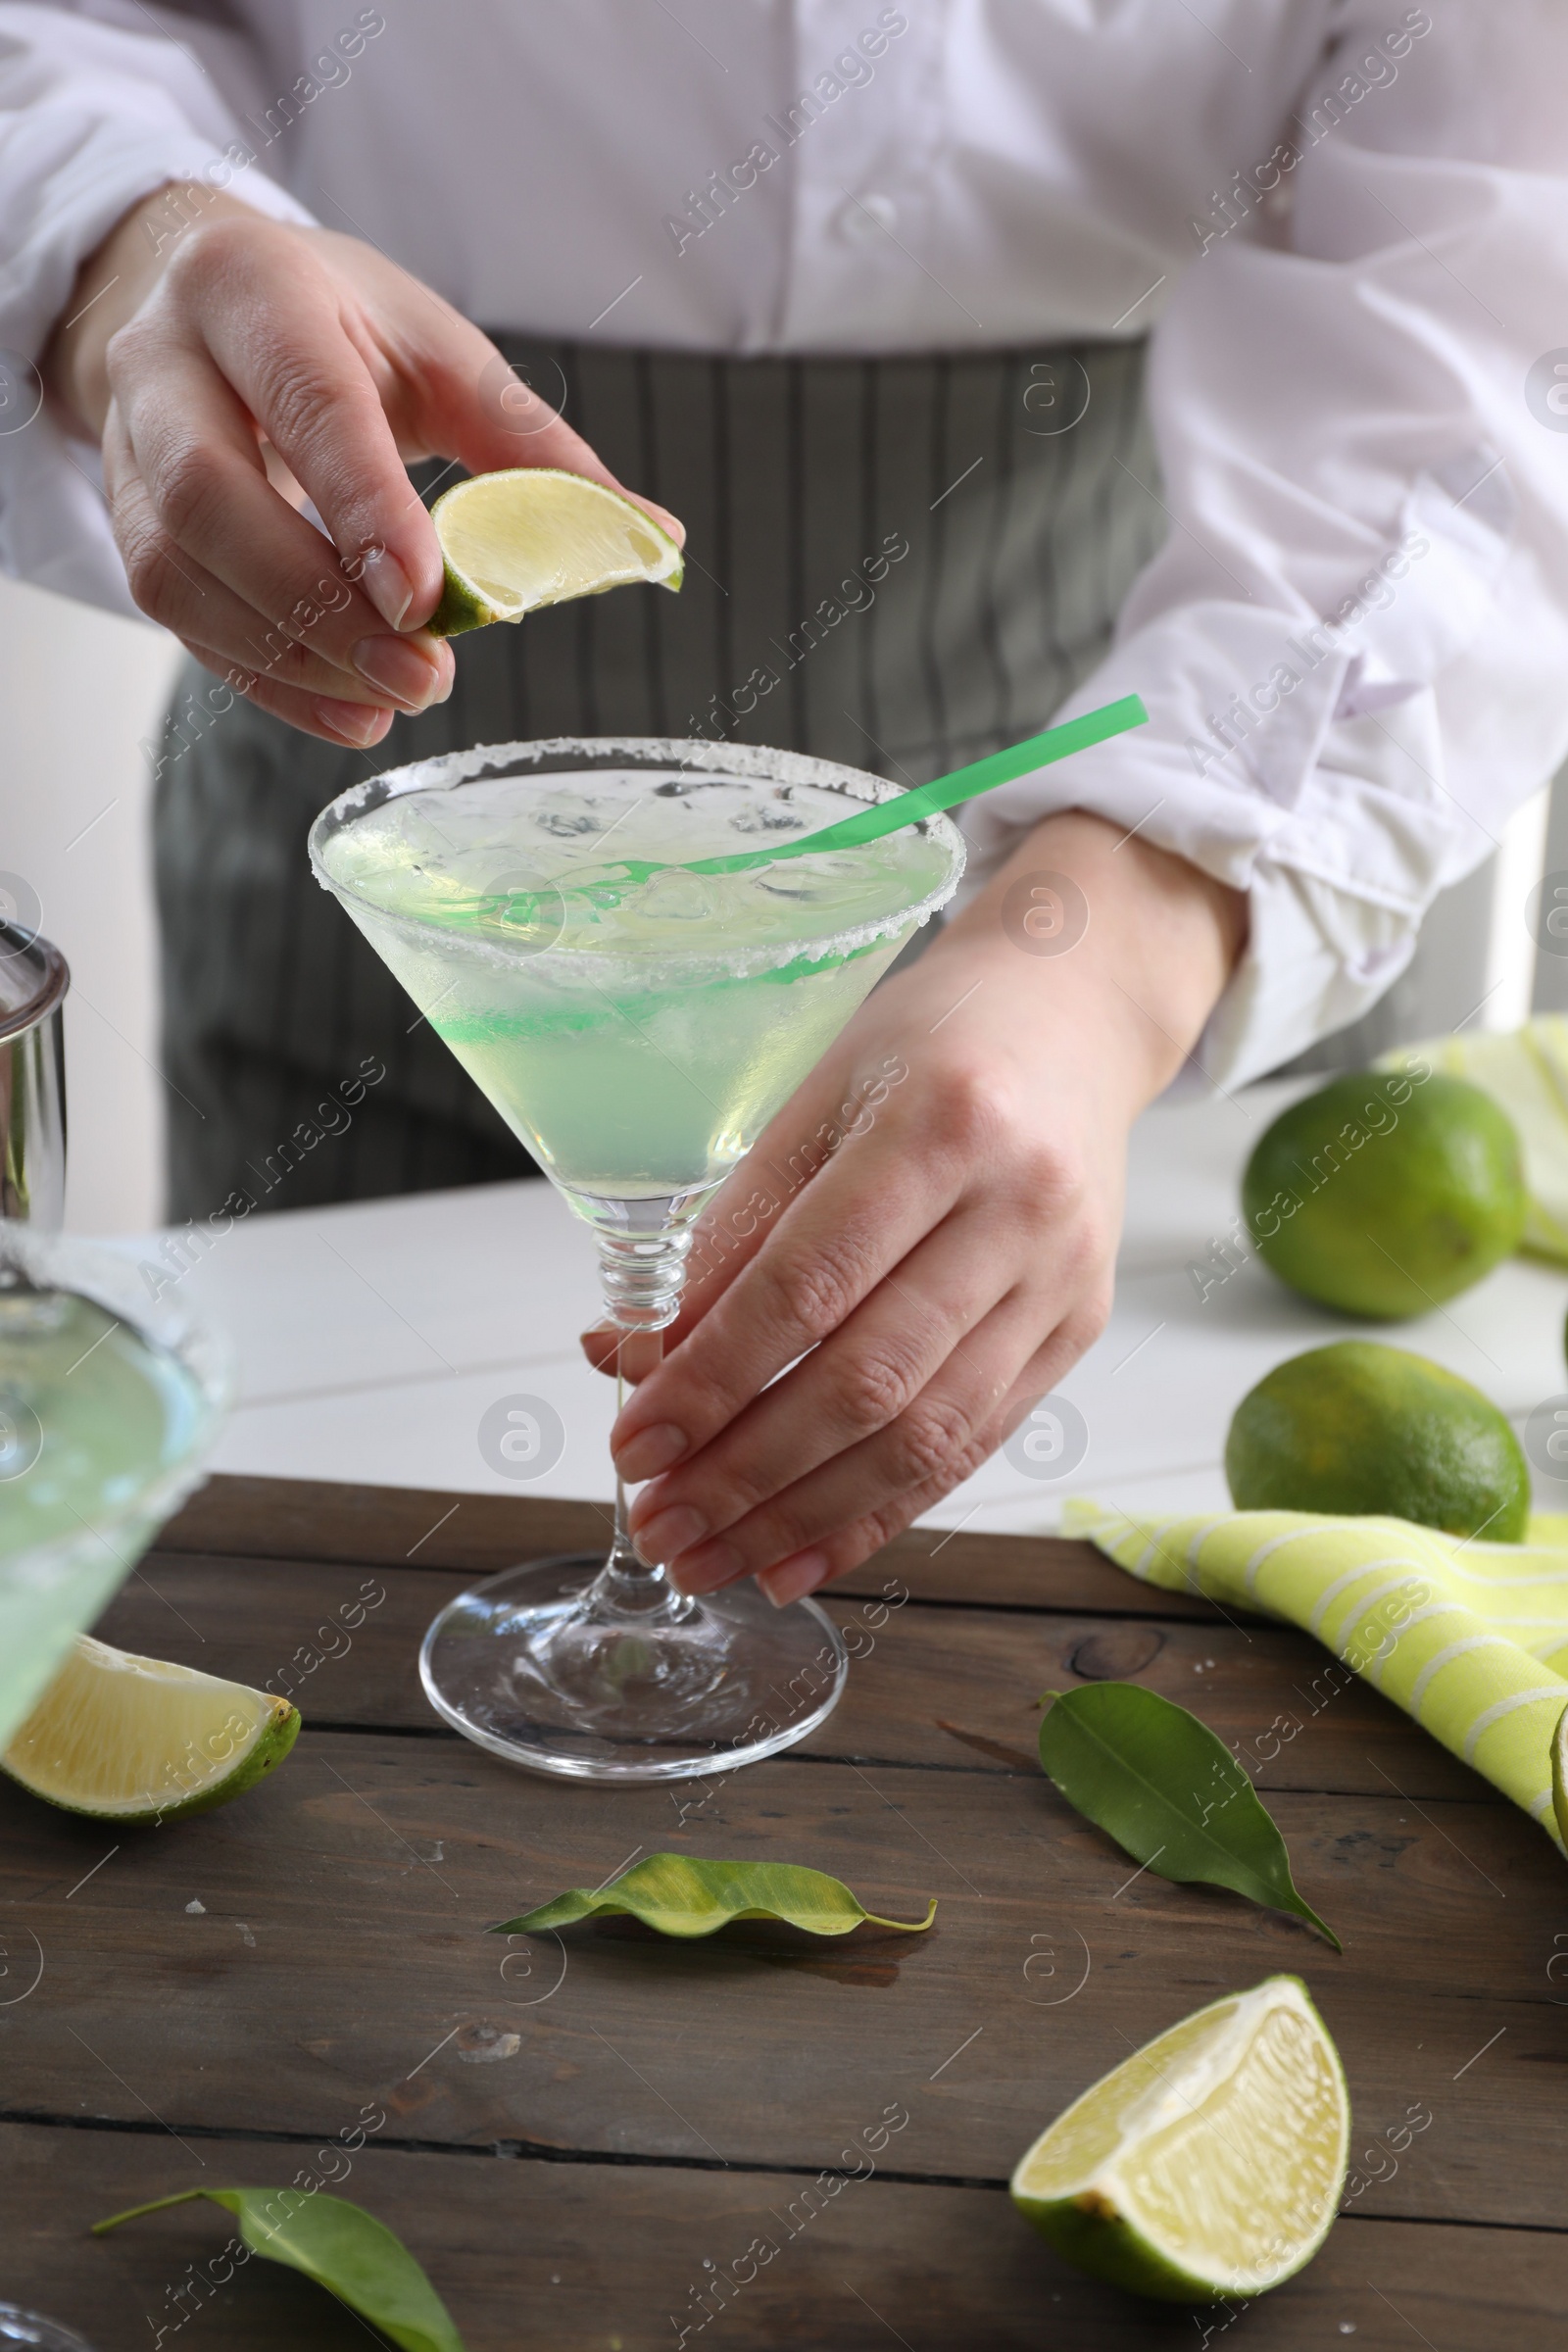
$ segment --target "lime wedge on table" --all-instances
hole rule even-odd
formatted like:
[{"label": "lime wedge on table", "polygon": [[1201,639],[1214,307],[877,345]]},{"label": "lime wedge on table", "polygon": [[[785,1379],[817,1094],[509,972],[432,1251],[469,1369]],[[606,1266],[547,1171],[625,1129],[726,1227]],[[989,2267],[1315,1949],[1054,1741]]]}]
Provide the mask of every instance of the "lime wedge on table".
[{"label": "lime wedge on table", "polygon": [[429,627],[446,636],[501,620],[515,620],[537,608],[645,580],[679,590],[683,572],[681,552],[673,540],[640,507],[595,481],[559,469],[522,468],[476,475],[446,492],[430,510],[446,565],[443,595]]},{"label": "lime wedge on table", "polygon": [[66,1809],[128,1825],[172,1819],[225,1803],[263,1779],[289,1753],[300,1727],[299,1713],[287,1700],[174,1664],[127,1653],[80,1635],[69,1659],[0,1760],[0,1768],[34,1794]]},{"label": "lime wedge on table", "polygon": [[1145,2295],[1193,2302],[1250,2296],[1276,2284],[1307,2262],[1325,2237],[1337,2211],[1347,2164],[1350,2112],[1339,2056],[1301,1982],[1276,1975],[1247,1992],[1224,1997],[1166,2031],[1086,2091],[1035,2142],[1012,2175],[1011,2194],[1019,2209],[1064,2257],[1090,2273]]}]

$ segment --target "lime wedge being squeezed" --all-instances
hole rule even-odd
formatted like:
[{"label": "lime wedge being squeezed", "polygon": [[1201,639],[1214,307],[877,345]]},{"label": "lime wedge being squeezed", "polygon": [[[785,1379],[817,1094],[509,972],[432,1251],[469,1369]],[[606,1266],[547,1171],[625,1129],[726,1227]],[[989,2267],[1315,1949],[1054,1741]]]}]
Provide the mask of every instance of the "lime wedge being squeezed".
[{"label": "lime wedge being squeezed", "polygon": [[428,627],[445,637],[502,620],[514,620],[541,607],[645,580],[678,591],[684,573],[680,547],[647,513],[619,494],[573,472],[541,467],[504,470],[472,476],[445,493],[430,510],[446,567],[443,595]]}]

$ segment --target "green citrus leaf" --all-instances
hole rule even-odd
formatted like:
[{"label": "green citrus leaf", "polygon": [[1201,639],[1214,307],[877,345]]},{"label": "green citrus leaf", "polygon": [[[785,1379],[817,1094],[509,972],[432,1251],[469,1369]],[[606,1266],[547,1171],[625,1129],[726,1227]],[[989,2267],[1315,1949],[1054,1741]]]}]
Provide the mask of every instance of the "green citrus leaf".
[{"label": "green citrus leaf", "polygon": [[405,2352],[465,2352],[458,2330],[418,2263],[390,2230],[357,2204],[322,2192],[264,2187],[189,2190],[141,2205],[92,2225],[96,2235],[141,2215],[203,2197],[236,2215],[243,2240],[255,2253],[306,2274],[373,2325]]},{"label": "green citrus leaf", "polygon": [[1188,1710],[1142,1686],[1111,1681],[1057,1694],[1040,1726],[1041,1765],[1072,1805],[1113,1838],[1136,1862],[1172,1882],[1218,1884],[1257,1903],[1304,1918],[1340,1951],[1340,1940],[1296,1890],[1283,1838],[1241,1765],[1212,1731]]},{"label": "green citrus leaf", "polygon": [[935,1898],[924,1921],[892,1921],[866,1911],[849,1887],[835,1878],[802,1866],[715,1860],[669,1853],[651,1855],[599,1889],[571,1889],[526,1914],[498,1925],[492,1933],[518,1934],[559,1929],[597,1914],[630,1914],[662,1935],[688,1938],[707,1936],[735,1919],[775,1919],[820,1936],[843,1936],[863,1922],[913,1933],[928,1929],[935,1915]]}]

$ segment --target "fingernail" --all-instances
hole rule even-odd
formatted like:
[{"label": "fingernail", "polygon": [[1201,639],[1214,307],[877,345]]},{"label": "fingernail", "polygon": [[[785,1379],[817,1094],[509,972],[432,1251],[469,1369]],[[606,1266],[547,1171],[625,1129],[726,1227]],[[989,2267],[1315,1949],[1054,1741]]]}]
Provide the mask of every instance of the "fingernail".
[{"label": "fingernail", "polygon": [[808,1549],[759,1573],[756,1581],[775,1607],[783,1608],[816,1590],[828,1576],[830,1565],[827,1555],[819,1549]]},{"label": "fingernail", "polygon": [[387,550],[381,548],[366,559],[361,574],[361,584],[389,626],[395,629],[400,627],[413,599],[413,585],[401,563]]},{"label": "fingernail", "polygon": [[638,1555],[649,1565],[665,1565],[679,1554],[689,1549],[707,1535],[709,1524],[705,1516],[690,1505],[678,1504],[658,1513],[647,1524],[636,1531],[633,1540]]},{"label": "fingernail", "polygon": [[667,1569],[669,1580],[678,1592],[693,1595],[710,1592],[735,1581],[745,1573],[745,1562],[734,1545],[722,1541],[705,1544],[700,1552],[685,1554]]},{"label": "fingernail", "polygon": [[442,697],[441,690],[446,683],[444,664],[422,652],[414,642],[398,637],[380,636],[364,639],[352,649],[351,661],[356,671],[368,683],[411,709],[421,709]]},{"label": "fingernail", "polygon": [[385,710],[336,700],[320,700],[313,705],[314,713],[319,722],[338,738],[360,748],[367,748],[382,734],[390,724],[391,714]]},{"label": "fingernail", "polygon": [[624,1482],[637,1483],[653,1478],[674,1465],[689,1450],[686,1433],[673,1424],[655,1424],[635,1433],[614,1454],[615,1467]]}]

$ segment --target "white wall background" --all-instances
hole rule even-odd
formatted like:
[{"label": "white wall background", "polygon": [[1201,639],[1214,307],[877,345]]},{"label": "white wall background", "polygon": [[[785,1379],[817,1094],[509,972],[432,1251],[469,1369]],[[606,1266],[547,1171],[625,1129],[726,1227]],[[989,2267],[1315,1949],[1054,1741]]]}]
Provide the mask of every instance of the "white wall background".
[{"label": "white wall background", "polygon": [[[43,930],[68,956],[74,980],[66,1014],[71,1149],[66,1222],[75,1232],[144,1231],[162,1218],[163,1082],[158,1074],[156,947],[150,873],[151,769],[138,745],[154,733],[179,655],[175,644],[151,626],[110,616],[0,577],[0,869],[23,875],[41,902]],[[1448,1028],[1484,999],[1478,1026],[1515,1026],[1530,1010],[1537,961],[1523,907],[1546,852],[1547,795],[1544,792],[1515,817],[1496,856],[1434,908],[1415,963],[1388,1001],[1337,1046],[1313,1051],[1315,1066],[1355,1066],[1388,1044]],[[1544,959],[1539,1004],[1568,1000],[1568,962]],[[1568,865],[1568,791],[1558,787],[1552,830],[1551,861]]]},{"label": "white wall background", "polygon": [[157,1072],[157,1000],[150,856],[151,771],[137,745],[155,730],[180,650],[164,632],[0,579],[0,867],[24,877],[41,903],[43,932],[64,951],[73,971],[66,1020],[69,1136],[67,1222],[73,1230],[105,1233],[146,1229],[162,1216],[162,1083]]}]

